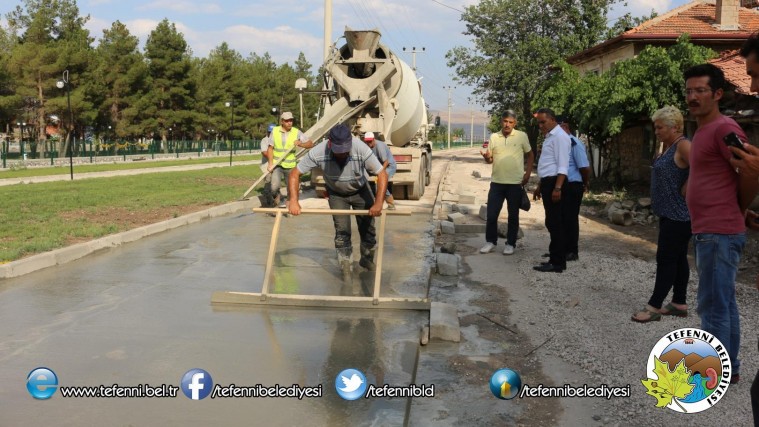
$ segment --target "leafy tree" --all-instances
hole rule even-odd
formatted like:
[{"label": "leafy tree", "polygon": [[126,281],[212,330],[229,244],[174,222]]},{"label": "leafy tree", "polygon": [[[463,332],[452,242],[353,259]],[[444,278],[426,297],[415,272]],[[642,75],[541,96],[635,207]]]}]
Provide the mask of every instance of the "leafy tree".
[{"label": "leafy tree", "polygon": [[192,111],[196,89],[196,80],[192,79],[192,69],[191,52],[182,34],[177,31],[175,24],[164,18],[150,34],[147,40],[145,48],[145,55],[148,61],[148,68],[151,79],[151,88],[147,98],[146,119],[141,123],[146,136],[152,138],[154,134],[158,134],[163,142],[164,153],[170,149],[166,143],[170,127],[176,130],[174,135],[187,133],[192,128],[194,115]]},{"label": "leafy tree", "polygon": [[102,96],[98,114],[98,128],[104,132],[111,125],[113,134],[107,136],[115,136],[119,138],[136,138],[143,135],[140,123],[145,118],[142,112],[145,108],[145,96],[149,88],[149,78],[147,65],[143,56],[138,49],[139,41],[136,36],[131,35],[123,23],[116,20],[109,29],[104,30],[102,38],[96,50],[98,59],[96,77]]},{"label": "leafy tree", "polygon": [[651,10],[650,15],[638,17],[633,17],[629,12],[617,19],[613,26],[609,27],[606,33],[605,39],[611,39],[618,36],[627,31],[638,26],[647,21],[655,18],[659,15],[653,10]]},{"label": "leafy tree", "polygon": [[[595,45],[606,31],[606,16],[610,6],[616,0],[545,0],[541,2],[530,0],[482,0],[477,4],[466,8],[461,18],[466,24],[465,34],[473,37],[474,48],[456,47],[447,53],[448,65],[456,69],[458,80],[475,87],[474,94],[486,100],[492,107],[491,113],[496,114],[508,108],[516,110],[520,116],[520,122],[526,124],[531,122],[533,97],[550,76],[549,66],[562,58]],[[527,129],[531,141],[535,141],[538,131],[534,125]]]},{"label": "leafy tree", "polygon": [[589,136],[590,142],[601,149],[605,158],[612,158],[608,145],[611,137],[618,134],[627,127],[646,121],[658,109],[665,105],[674,105],[685,111],[683,71],[694,65],[703,63],[716,55],[709,49],[691,44],[685,34],[679,38],[677,44],[669,48],[649,46],[635,58],[619,62],[608,72],[600,76],[589,74],[581,77],[575,69],[564,62],[555,67],[559,71],[553,75],[543,91],[536,96],[533,106],[550,105],[560,114],[566,114],[573,118],[580,132]]},{"label": "leafy tree", "polygon": [[[68,119],[65,96],[56,86],[56,82],[61,78],[63,70],[68,70],[71,93],[71,105],[75,117],[86,122],[92,106],[86,95],[87,86],[79,83],[87,81],[88,65],[92,61],[91,37],[84,27],[90,16],[79,17],[79,11],[74,0],[26,0],[24,9],[20,6],[6,16],[12,33],[21,33],[18,43],[14,45],[8,60],[7,69],[13,81],[13,94],[4,100],[3,104],[15,104],[16,109],[23,109],[25,104],[38,140],[46,140],[45,130],[48,113],[55,113]],[[62,151],[68,150],[68,140],[77,123],[67,123],[66,145]]]},{"label": "leafy tree", "polygon": [[[195,111],[198,115],[196,121],[197,135],[204,134],[203,130],[212,128],[218,131],[227,138],[240,139],[242,134],[240,123],[245,114],[243,102],[244,98],[244,89],[242,68],[243,60],[240,54],[229,48],[228,44],[225,42],[211,51],[207,59],[202,59],[196,62],[197,84],[198,89],[196,99]],[[235,134],[231,135],[232,117],[233,110],[235,117]],[[225,105],[229,102],[233,102],[231,108]]]}]

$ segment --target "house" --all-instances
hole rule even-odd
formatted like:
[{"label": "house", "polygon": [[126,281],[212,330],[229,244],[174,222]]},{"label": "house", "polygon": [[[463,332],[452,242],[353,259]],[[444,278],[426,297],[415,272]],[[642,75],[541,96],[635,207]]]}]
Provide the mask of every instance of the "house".
[{"label": "house", "polygon": [[[748,93],[750,82],[745,74],[745,62],[736,52],[752,33],[759,31],[759,11],[752,9],[759,6],[759,1],[735,0],[697,0],[677,8],[626,31],[620,35],[569,57],[567,61],[583,74],[590,73],[600,74],[609,70],[616,62],[633,58],[648,46],[673,46],[682,34],[688,33],[691,43],[710,48],[723,54],[711,62],[725,71],[730,87],[726,92],[723,104],[724,112],[742,123],[754,123],[753,110],[759,113],[759,101]],[[595,149],[591,156],[594,160],[594,171],[597,176],[603,173],[603,165],[609,165],[623,182],[650,180],[650,169],[655,143],[653,128],[649,120],[623,130],[612,139],[611,158],[599,162],[600,153]],[[759,142],[759,135],[754,135],[753,128],[744,127],[755,144]],[[691,121],[686,126],[686,134],[691,135],[695,129],[695,123]]]}]

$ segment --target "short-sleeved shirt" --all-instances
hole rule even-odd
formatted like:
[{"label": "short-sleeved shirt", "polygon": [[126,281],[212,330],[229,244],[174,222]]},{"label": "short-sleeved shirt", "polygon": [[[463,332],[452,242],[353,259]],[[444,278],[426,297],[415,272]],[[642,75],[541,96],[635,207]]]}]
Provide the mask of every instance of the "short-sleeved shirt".
[{"label": "short-sleeved shirt", "polygon": [[[261,153],[265,153],[268,149],[268,147],[272,145],[272,141],[270,137],[271,136],[266,136],[261,140],[260,149]],[[268,159],[264,156],[262,154],[262,164],[268,164]]]},{"label": "short-sleeved shirt", "polygon": [[298,170],[303,174],[308,172],[317,167],[322,169],[325,182],[329,192],[339,195],[345,195],[355,193],[367,185],[366,171],[375,176],[382,171],[383,166],[368,146],[356,138],[353,138],[351,151],[344,165],[340,164],[335,158],[327,143],[319,144],[308,152],[297,165]]},{"label": "short-sleeved shirt", "polygon": [[745,225],[738,201],[739,176],[729,163],[732,153],[723,141],[724,136],[734,131],[743,141],[749,140],[738,124],[731,118],[721,116],[713,121],[698,128],[692,139],[690,154],[690,171],[686,196],[686,200],[691,219],[691,227],[694,234],[708,233],[719,234],[739,234],[745,232]]},{"label": "short-sleeved shirt", "polygon": [[589,162],[585,148],[581,140],[573,135],[570,135],[571,145],[567,178],[569,182],[581,182],[583,181],[580,169],[589,167]]},{"label": "short-sleeved shirt", "polygon": [[513,129],[508,137],[504,136],[502,132],[494,133],[491,135],[488,146],[488,152],[492,153],[493,159],[492,182],[500,184],[521,184],[525,172],[524,167],[524,154],[531,151],[527,134],[521,131]]},{"label": "short-sleeved shirt", "polygon": [[568,134],[557,124],[545,137],[542,150],[538,164],[538,175],[542,178],[557,176],[559,174],[567,175],[571,145],[571,141]]},{"label": "short-sleeved shirt", "polygon": [[395,173],[397,169],[397,165],[395,160],[388,146],[384,142],[379,140],[375,140],[374,146],[372,149],[372,151],[383,166],[387,160],[388,164],[386,170],[388,174],[388,177],[392,177]]}]

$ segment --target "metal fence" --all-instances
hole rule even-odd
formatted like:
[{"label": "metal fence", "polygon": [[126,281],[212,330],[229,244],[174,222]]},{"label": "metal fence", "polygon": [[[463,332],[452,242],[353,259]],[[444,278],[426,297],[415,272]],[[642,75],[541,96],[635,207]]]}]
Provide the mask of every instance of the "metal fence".
[{"label": "metal fence", "polygon": [[[184,140],[156,141],[142,143],[123,141],[79,142],[72,156],[77,158],[86,157],[114,156],[141,155],[153,157],[157,154],[167,154],[198,153],[199,157],[202,153],[213,152],[229,152],[230,146],[233,153],[253,152],[260,150],[260,139],[227,141],[217,140]],[[0,157],[3,161],[14,160],[51,159],[51,163],[55,158],[68,157],[68,153],[60,153],[49,145],[42,143],[14,143],[6,141],[0,145]]]}]

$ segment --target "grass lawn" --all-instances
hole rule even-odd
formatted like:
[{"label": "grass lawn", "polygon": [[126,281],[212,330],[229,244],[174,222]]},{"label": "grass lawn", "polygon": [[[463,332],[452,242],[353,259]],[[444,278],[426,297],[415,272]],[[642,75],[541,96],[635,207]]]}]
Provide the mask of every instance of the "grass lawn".
[{"label": "grass lawn", "polygon": [[[74,165],[74,174],[80,173],[153,168],[188,165],[208,164],[217,163],[229,163],[229,156],[216,156],[214,157],[167,159],[156,161],[133,161],[114,163],[99,163]],[[69,165],[52,167],[18,168],[11,170],[11,166],[19,163],[16,161],[8,160],[8,164],[9,168],[4,170],[0,169],[0,179],[9,178],[39,176],[70,174]],[[239,155],[233,157],[233,166],[235,162],[256,160],[262,157],[258,154],[254,155]]]},{"label": "grass lawn", "polygon": [[[0,198],[2,205],[0,212],[0,264],[35,254],[205,209],[209,207],[237,200],[261,173],[257,166],[247,165],[202,170],[164,173],[152,173],[130,176],[7,186],[0,187]],[[172,165],[176,162],[164,162]]]}]

